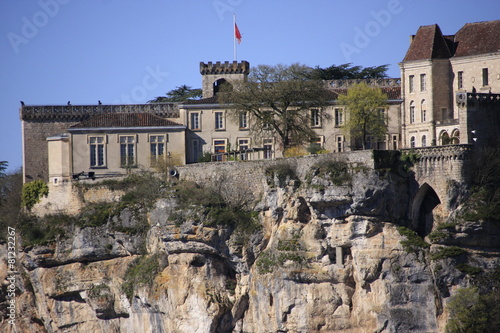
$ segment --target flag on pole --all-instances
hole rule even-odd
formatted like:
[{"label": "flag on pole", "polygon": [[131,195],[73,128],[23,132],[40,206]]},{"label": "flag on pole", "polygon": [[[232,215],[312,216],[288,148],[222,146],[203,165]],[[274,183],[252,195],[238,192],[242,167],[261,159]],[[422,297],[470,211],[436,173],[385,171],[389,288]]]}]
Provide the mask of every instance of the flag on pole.
[{"label": "flag on pole", "polygon": [[237,25],[235,21],[234,26],[235,39],[238,41],[238,44],[242,43],[241,42],[242,37]]}]

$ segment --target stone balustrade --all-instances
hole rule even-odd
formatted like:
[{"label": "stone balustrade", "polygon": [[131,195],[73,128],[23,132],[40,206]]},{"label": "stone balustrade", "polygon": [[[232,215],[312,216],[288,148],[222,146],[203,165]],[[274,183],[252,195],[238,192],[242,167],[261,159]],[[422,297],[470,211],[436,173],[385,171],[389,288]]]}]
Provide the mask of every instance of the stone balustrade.
[{"label": "stone balustrade", "polygon": [[155,103],[151,104],[137,104],[115,105],[54,105],[50,106],[44,105],[23,105],[20,109],[20,116],[22,120],[50,119],[65,120],[80,121],[86,119],[91,116],[95,115],[111,113],[149,113],[168,118],[179,118],[179,111],[176,103]]}]

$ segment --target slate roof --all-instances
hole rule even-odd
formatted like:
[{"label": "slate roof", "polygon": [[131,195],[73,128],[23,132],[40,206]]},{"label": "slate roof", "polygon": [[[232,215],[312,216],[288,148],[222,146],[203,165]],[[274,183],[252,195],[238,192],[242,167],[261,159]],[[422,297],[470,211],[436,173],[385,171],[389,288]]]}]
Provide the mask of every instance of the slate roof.
[{"label": "slate roof", "polygon": [[95,116],[70,127],[71,128],[103,128],[126,127],[151,127],[174,126],[178,126],[183,127],[183,125],[179,124],[155,115],[147,113],[111,113],[109,114],[103,114]]},{"label": "slate roof", "polygon": [[461,57],[500,52],[500,20],[490,21],[471,23],[466,24],[454,35],[450,35],[444,36],[437,24],[426,26],[421,26],[418,30],[405,56],[403,61],[409,61],[431,59],[444,59],[454,57]]}]

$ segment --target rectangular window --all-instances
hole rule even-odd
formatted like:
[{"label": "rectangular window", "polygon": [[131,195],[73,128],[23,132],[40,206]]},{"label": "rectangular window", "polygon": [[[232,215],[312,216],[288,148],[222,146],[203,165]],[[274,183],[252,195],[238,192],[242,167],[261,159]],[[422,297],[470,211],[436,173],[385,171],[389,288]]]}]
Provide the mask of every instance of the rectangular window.
[{"label": "rectangular window", "polygon": [[248,129],[248,113],[246,112],[241,112],[239,116],[239,129]]},{"label": "rectangular window", "polygon": [[426,116],[426,110],[424,107],[421,111],[421,120],[422,122],[426,122],[427,121]]},{"label": "rectangular window", "polygon": [[409,92],[412,93],[414,92],[414,75],[410,75],[409,78]]},{"label": "rectangular window", "polygon": [[343,124],[343,110],[340,108],[336,108],[335,111],[335,126],[342,126]]},{"label": "rectangular window", "polygon": [[457,74],[457,88],[459,89],[463,89],[463,71],[459,71]]},{"label": "rectangular window", "polygon": [[199,140],[197,139],[193,139],[191,142],[192,152],[193,162],[198,162],[198,161],[200,157],[200,147]]},{"label": "rectangular window", "polygon": [[273,139],[263,139],[264,156],[264,159],[272,159],[273,155],[273,149],[274,144],[273,143]]},{"label": "rectangular window", "polygon": [[248,152],[245,151],[249,149],[250,149],[250,139],[246,138],[242,139],[238,139],[238,150],[242,151],[241,152],[240,157],[241,160],[248,160]]},{"label": "rectangular window", "polygon": [[120,145],[120,149],[121,167],[131,167],[135,166],[135,136],[120,136],[119,139]]},{"label": "rectangular window", "polygon": [[201,129],[200,124],[200,113],[196,112],[192,112],[194,113],[190,113],[190,127],[188,127],[192,130],[199,130]]},{"label": "rectangular window", "polygon": [[426,74],[420,74],[420,91],[422,92],[426,91]]},{"label": "rectangular window", "polygon": [[415,121],[415,106],[410,106],[410,123],[414,123]]},{"label": "rectangular window", "polygon": [[482,71],[482,76],[483,86],[487,86],[489,85],[488,74],[488,68],[483,68]]},{"label": "rectangular window", "polygon": [[215,112],[215,130],[223,130],[224,128],[224,113],[222,112]]},{"label": "rectangular window", "polygon": [[150,149],[151,161],[154,162],[158,161],[159,159],[163,157],[164,153],[165,145],[165,136],[163,135],[157,135],[153,136],[150,136],[149,140],[150,142]]},{"label": "rectangular window", "polygon": [[321,125],[321,119],[320,110],[318,109],[312,109],[311,112],[311,127],[320,127]]},{"label": "rectangular window", "polygon": [[337,136],[336,138],[337,148],[337,152],[342,152],[343,150],[343,136]]},{"label": "rectangular window", "polygon": [[226,151],[226,140],[224,139],[217,139],[213,141],[213,148],[215,156],[215,160],[218,161],[222,161],[226,160],[224,154]]},{"label": "rectangular window", "polygon": [[90,167],[104,167],[105,165],[105,138],[103,137],[91,137],[89,138],[90,148]]},{"label": "rectangular window", "polygon": [[392,138],[393,150],[397,150],[398,148],[398,135],[392,135]]}]

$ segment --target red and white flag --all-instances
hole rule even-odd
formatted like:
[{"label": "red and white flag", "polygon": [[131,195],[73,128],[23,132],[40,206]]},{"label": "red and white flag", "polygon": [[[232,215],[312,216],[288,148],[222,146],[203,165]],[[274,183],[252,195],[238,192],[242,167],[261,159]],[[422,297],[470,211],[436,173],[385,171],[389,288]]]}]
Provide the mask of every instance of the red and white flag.
[{"label": "red and white flag", "polygon": [[238,42],[239,45],[241,42],[242,37],[240,32],[236,23],[235,22],[234,27],[235,38]]}]

